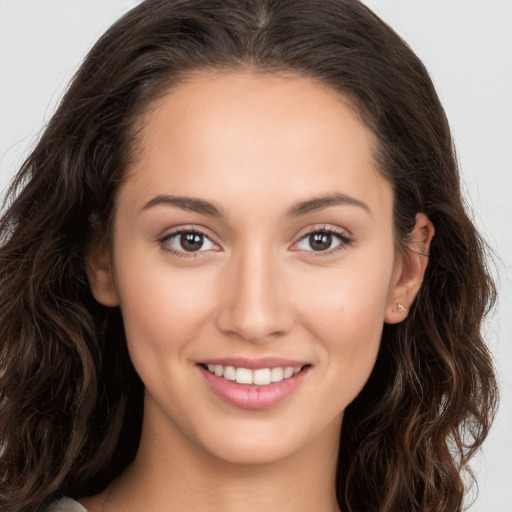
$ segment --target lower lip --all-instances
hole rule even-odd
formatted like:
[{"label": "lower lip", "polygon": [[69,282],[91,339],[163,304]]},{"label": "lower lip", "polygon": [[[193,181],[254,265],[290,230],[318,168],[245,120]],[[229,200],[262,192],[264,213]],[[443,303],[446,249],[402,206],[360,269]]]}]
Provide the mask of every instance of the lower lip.
[{"label": "lower lip", "polygon": [[240,384],[235,381],[230,381],[211,373],[202,366],[198,366],[204,378],[212,391],[225,402],[236,407],[248,409],[265,409],[276,405],[282,401],[295,391],[302,382],[310,367],[305,367],[297,374],[289,378],[264,386]]}]

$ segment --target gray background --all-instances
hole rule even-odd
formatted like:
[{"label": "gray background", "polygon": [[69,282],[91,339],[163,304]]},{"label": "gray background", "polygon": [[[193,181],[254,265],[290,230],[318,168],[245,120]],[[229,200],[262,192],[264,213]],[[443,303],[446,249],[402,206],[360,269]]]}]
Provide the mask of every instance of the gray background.
[{"label": "gray background", "polygon": [[[466,194],[476,222],[497,253],[500,299],[498,310],[487,324],[487,335],[498,366],[502,391],[502,404],[490,437],[472,466],[477,471],[480,493],[471,512],[512,512],[512,501],[509,496],[512,485],[512,346],[510,340],[512,329],[512,74],[512,0],[364,0],[367,4],[400,33],[423,60],[431,73],[450,120],[458,151]],[[108,26],[130,7],[136,5],[138,0],[0,0],[0,195],[36,140],[44,124],[50,117],[68,82],[87,50]]]}]

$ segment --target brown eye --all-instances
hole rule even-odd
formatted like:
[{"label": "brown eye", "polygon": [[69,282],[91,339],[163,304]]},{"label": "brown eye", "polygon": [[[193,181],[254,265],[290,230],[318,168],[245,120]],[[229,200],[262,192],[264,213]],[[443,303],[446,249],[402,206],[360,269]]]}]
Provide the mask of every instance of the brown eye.
[{"label": "brown eye", "polygon": [[182,233],[180,236],[180,244],[183,249],[188,252],[192,252],[197,251],[202,248],[204,241],[204,235],[197,233]]},{"label": "brown eye", "polygon": [[183,255],[194,253],[204,252],[210,250],[219,250],[219,247],[210,240],[208,236],[198,231],[182,230],[172,233],[161,240],[163,248],[176,254]]},{"label": "brown eye", "polygon": [[333,236],[329,233],[318,232],[313,234],[309,235],[309,243],[311,248],[315,251],[323,251],[327,250],[331,248]]},{"label": "brown eye", "polygon": [[297,249],[312,253],[325,253],[329,255],[346,247],[351,244],[351,238],[344,234],[344,232],[340,232],[325,228],[321,230],[313,231],[302,237],[296,245]]}]

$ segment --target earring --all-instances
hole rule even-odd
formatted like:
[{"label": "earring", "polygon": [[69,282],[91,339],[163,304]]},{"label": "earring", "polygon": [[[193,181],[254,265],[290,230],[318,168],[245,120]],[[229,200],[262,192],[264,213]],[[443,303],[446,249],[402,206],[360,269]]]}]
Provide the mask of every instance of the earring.
[{"label": "earring", "polygon": [[406,310],[406,309],[401,303],[397,303],[397,308],[399,312],[407,311]]}]

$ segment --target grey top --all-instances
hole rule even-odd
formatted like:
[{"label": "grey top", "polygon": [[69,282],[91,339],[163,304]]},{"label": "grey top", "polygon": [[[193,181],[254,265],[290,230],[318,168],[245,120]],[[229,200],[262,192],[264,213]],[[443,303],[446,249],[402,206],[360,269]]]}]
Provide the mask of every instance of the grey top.
[{"label": "grey top", "polygon": [[54,502],[47,508],[46,512],[87,512],[87,510],[77,502],[70,498],[63,498]]}]

